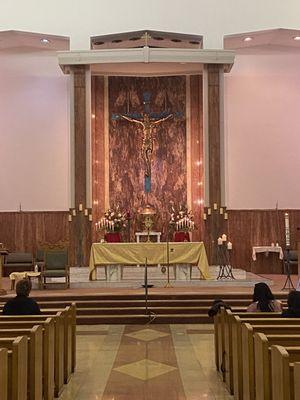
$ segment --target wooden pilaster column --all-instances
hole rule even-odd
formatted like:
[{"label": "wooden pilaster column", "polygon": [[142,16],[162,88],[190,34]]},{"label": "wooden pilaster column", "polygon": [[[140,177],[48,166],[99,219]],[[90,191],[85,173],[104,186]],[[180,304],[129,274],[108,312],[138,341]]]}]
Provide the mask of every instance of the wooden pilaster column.
[{"label": "wooden pilaster column", "polygon": [[87,183],[89,178],[88,173],[88,160],[87,156],[88,142],[87,138],[89,134],[88,129],[89,125],[87,122],[90,117],[87,107],[87,96],[90,95],[87,91],[87,80],[89,76],[86,72],[87,68],[85,65],[71,66],[72,81],[73,83],[72,93],[71,128],[72,141],[71,146],[71,160],[72,204],[72,209],[75,209],[70,226],[71,228],[71,239],[73,243],[74,253],[74,261],[76,266],[84,266],[88,265],[88,261],[91,243],[91,223],[85,214],[84,210],[91,207],[88,203],[87,188]]},{"label": "wooden pilaster column", "polygon": [[221,133],[222,129],[221,124],[221,99],[223,92],[221,89],[221,75],[223,72],[223,65],[215,64],[208,64],[206,67],[206,84],[207,109],[206,122],[206,136],[207,144],[206,148],[208,161],[206,165],[208,172],[205,177],[209,179],[206,188],[208,194],[209,204],[206,205],[211,209],[207,221],[209,233],[209,245],[210,263],[214,264],[217,262],[216,257],[216,242],[218,237],[222,232],[224,221],[224,216],[220,214],[219,210],[222,205],[222,201],[221,197],[222,187],[221,158]]}]

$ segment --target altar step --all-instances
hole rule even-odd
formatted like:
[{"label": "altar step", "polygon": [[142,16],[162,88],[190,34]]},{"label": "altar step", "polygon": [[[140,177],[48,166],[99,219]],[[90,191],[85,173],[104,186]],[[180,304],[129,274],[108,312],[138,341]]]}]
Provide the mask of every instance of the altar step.
[{"label": "altar step", "polygon": [[[76,302],[77,312],[77,324],[82,325],[107,324],[145,324],[149,323],[160,324],[179,324],[212,323],[212,319],[209,318],[207,313],[212,304],[214,299],[221,298],[232,307],[245,307],[252,302],[252,296],[248,293],[218,293],[214,294],[210,293],[177,293],[171,294],[150,293],[148,300],[148,310],[146,311],[145,297],[143,293],[122,294],[95,294],[91,295],[83,294],[54,294],[41,294],[35,297],[41,308],[61,308],[66,306],[72,302]],[[286,293],[278,293],[275,298],[286,301]],[[0,302],[6,301],[8,297],[1,297]]]},{"label": "altar step", "polygon": [[143,314],[135,315],[130,314],[126,315],[100,315],[95,316],[89,315],[85,316],[77,315],[77,324],[80,325],[112,324],[122,324],[127,325],[132,324],[143,325],[148,323],[163,324],[199,324],[212,323],[212,319],[206,314],[160,314],[151,314],[147,315]]}]

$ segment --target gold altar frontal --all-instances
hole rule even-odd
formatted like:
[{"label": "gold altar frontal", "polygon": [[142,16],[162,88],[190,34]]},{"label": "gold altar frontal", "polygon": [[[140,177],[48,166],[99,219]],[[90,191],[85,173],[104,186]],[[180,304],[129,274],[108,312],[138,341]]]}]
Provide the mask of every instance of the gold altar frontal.
[{"label": "gold altar frontal", "polygon": [[208,262],[204,244],[203,242],[182,242],[158,243],[144,242],[142,243],[96,243],[92,244],[89,264],[91,280],[95,280],[95,268],[99,265],[140,265],[145,264],[146,260],[148,265],[167,264],[169,259],[169,264],[189,264],[196,265],[200,271],[203,279],[209,279]]}]

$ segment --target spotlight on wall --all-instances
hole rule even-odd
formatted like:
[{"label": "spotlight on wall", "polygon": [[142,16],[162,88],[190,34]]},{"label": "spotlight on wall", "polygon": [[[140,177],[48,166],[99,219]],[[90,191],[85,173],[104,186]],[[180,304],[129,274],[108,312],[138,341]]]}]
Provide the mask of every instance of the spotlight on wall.
[{"label": "spotlight on wall", "polygon": [[297,36],[293,37],[293,40],[298,41],[300,41],[300,36]]},{"label": "spotlight on wall", "polygon": [[46,38],[41,38],[40,40],[42,44],[49,44],[50,42],[50,40]]},{"label": "spotlight on wall", "polygon": [[253,38],[251,37],[246,37],[242,40],[245,42],[249,42],[253,40]]}]

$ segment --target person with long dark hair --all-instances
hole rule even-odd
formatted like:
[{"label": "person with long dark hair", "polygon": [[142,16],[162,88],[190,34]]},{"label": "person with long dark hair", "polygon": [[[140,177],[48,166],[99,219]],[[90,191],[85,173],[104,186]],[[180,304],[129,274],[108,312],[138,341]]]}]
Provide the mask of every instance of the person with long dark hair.
[{"label": "person with long dark hair", "polygon": [[247,309],[247,312],[282,312],[282,305],[280,301],[276,300],[271,290],[267,284],[263,282],[255,284],[253,296],[253,303],[250,304]]},{"label": "person with long dark hair", "polygon": [[291,318],[299,318],[300,316],[300,292],[295,290],[292,290],[289,294],[287,299],[288,309],[282,312],[282,317]]}]

